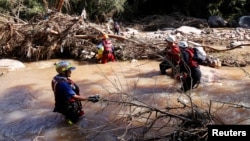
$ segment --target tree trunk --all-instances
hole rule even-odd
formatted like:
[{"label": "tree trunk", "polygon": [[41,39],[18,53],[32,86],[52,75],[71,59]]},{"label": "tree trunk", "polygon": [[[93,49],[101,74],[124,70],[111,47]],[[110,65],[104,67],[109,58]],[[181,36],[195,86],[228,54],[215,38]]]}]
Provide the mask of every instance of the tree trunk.
[{"label": "tree trunk", "polygon": [[59,12],[61,12],[62,7],[64,3],[64,0],[57,0],[56,6],[57,4],[56,10]]}]

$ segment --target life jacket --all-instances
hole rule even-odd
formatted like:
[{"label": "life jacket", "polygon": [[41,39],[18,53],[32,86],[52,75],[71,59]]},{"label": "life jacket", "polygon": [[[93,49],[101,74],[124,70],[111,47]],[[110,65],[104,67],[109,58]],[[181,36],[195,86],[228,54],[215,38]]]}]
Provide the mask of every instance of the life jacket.
[{"label": "life jacket", "polygon": [[70,79],[65,77],[55,76],[52,81],[51,84],[53,92],[54,90],[55,102],[55,107],[54,112],[58,112],[63,114],[65,115],[69,115],[74,117],[77,118],[82,111],[82,105],[80,101],[73,98],[68,99],[67,95],[60,94],[60,93],[56,91],[56,87],[58,83],[62,82],[66,82],[69,83],[73,91],[78,95],[79,95],[79,87]]},{"label": "life jacket", "polygon": [[194,59],[195,53],[195,52],[194,48],[186,48],[185,51],[188,52],[189,56],[189,58],[187,62],[188,62],[189,67],[198,67],[199,65],[199,64],[195,58]]},{"label": "life jacket", "polygon": [[104,40],[103,43],[104,49],[104,53],[108,53],[106,54],[111,53],[113,52],[112,46],[112,44],[111,40]]},{"label": "life jacket", "polygon": [[52,89],[55,93],[55,88],[57,83],[62,82],[67,82],[71,85],[72,89],[75,93],[79,95],[79,87],[70,79],[65,77],[55,76],[52,81],[52,85],[51,83],[52,87]]}]

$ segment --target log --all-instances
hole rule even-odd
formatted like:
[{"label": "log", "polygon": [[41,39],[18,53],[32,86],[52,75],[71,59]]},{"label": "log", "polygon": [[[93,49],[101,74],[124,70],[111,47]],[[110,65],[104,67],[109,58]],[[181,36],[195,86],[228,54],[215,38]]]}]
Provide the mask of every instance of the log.
[{"label": "log", "polygon": [[75,38],[85,39],[89,39],[98,38],[100,37],[97,35],[74,35]]},{"label": "log", "polygon": [[[114,38],[118,40],[124,40],[138,44],[142,44],[137,41],[129,39],[126,38],[121,36],[109,34],[105,34],[107,35],[111,38]],[[88,39],[98,38],[102,38],[102,34],[101,36],[99,35],[74,35],[75,38]]]}]

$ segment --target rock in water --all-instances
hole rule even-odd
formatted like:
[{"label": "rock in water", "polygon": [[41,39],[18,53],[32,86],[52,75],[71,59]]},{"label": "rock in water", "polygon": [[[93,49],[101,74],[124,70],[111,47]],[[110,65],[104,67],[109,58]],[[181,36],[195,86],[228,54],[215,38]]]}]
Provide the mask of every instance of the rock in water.
[{"label": "rock in water", "polygon": [[22,68],[25,68],[25,65],[21,62],[17,60],[11,59],[0,59],[0,68],[6,68],[4,69],[14,70]]}]

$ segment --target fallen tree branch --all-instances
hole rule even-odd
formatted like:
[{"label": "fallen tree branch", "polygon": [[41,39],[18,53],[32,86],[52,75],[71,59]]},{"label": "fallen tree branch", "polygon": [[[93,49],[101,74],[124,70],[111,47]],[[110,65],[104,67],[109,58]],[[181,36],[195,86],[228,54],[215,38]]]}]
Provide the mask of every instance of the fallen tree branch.
[{"label": "fallen tree branch", "polygon": [[1,16],[9,18],[15,19],[25,24],[29,24],[28,23],[18,18],[11,16],[2,14],[1,12],[0,14]]}]

